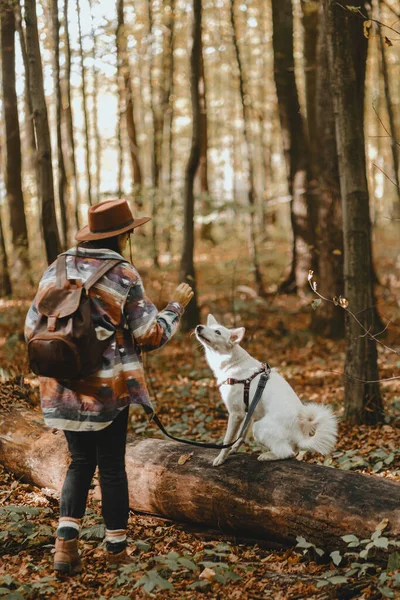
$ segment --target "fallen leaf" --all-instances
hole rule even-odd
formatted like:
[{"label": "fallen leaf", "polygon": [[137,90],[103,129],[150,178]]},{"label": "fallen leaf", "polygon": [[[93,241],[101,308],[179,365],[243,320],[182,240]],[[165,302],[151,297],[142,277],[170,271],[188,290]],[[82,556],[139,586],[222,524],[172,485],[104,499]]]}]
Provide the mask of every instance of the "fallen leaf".
[{"label": "fallen leaf", "polygon": [[181,455],[178,460],[178,464],[181,465],[183,465],[193,457],[193,452],[190,453]]},{"label": "fallen leaf", "polygon": [[200,573],[199,578],[199,579],[203,579],[209,581],[213,581],[215,577],[216,573],[214,570],[208,567],[207,567]]},{"label": "fallen leaf", "polygon": [[370,30],[372,26],[372,21],[370,20],[366,20],[363,24],[363,31],[364,37],[369,38]]}]

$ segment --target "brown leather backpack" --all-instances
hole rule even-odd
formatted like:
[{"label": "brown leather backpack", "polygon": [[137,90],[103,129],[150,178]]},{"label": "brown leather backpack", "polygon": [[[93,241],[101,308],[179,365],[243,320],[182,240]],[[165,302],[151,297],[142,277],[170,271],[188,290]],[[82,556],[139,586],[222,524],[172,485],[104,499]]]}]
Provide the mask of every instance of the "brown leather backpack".
[{"label": "brown leather backpack", "polygon": [[98,370],[102,363],[102,356],[110,341],[109,339],[101,340],[97,338],[94,324],[92,320],[91,305],[89,290],[100,278],[121,261],[117,260],[106,260],[84,284],[79,280],[68,280],[66,268],[66,255],[59,255],[56,262],[56,281],[47,288],[37,301],[37,309],[39,313],[39,318],[28,344],[28,354],[30,367],[36,375],[58,379],[69,379],[84,378]]}]

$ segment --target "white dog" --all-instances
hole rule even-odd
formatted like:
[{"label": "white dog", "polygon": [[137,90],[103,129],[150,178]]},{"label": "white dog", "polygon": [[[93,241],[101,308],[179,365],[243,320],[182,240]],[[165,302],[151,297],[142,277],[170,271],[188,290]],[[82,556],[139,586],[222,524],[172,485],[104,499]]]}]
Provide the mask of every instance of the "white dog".
[{"label": "white dog", "polygon": [[[254,439],[261,447],[264,452],[257,459],[263,461],[293,458],[299,450],[308,450],[318,452],[324,455],[330,453],[335,446],[337,434],[337,419],[328,407],[312,403],[303,405],[289,383],[273,368],[266,386],[252,418]],[[224,444],[229,444],[237,439],[246,415],[243,394],[243,384],[230,385],[224,382],[229,378],[240,380],[248,378],[261,369],[262,363],[253,358],[239,345],[243,338],[245,331],[243,327],[231,330],[219,324],[210,313],[206,326],[198,325],[194,333],[205,349],[207,361],[215,376],[220,387],[222,398],[229,412],[229,419]],[[219,466],[224,462],[231,451],[237,450],[243,440],[241,438],[233,447],[222,450],[213,462],[213,466]],[[253,399],[261,373],[250,382],[250,403]]]}]

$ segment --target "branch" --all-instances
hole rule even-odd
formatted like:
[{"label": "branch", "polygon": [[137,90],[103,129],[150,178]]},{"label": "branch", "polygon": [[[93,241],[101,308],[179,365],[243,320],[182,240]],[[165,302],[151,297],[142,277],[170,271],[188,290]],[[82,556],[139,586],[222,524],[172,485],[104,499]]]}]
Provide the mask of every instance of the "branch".
[{"label": "branch", "polygon": [[372,107],[375,113],[375,114],[379,121],[385,131],[395,144],[397,144],[400,148],[400,142],[397,141],[389,131],[386,127],[378,113],[374,104],[372,104]]},{"label": "branch", "polygon": [[392,27],[376,19],[371,18],[362,12],[359,7],[350,7],[346,5],[344,6],[338,2],[336,4],[344,10],[353,14],[357,16],[365,21],[370,21],[375,23],[382,27],[384,27],[392,31],[400,36],[400,32]]},{"label": "branch", "polygon": [[357,317],[348,307],[348,300],[340,296],[337,299],[336,297],[331,300],[325,297],[317,291],[317,283],[314,281],[312,281],[313,277],[313,271],[310,269],[308,277],[309,284],[314,293],[322,300],[329,302],[335,305],[340,307],[348,313],[357,323],[360,327],[364,333],[364,336],[376,342],[389,351],[399,356],[400,356],[400,352],[388,346],[378,339],[376,335],[381,335],[381,332],[377,334],[373,334],[368,330],[364,327]]},{"label": "branch", "polygon": [[373,166],[378,169],[378,170],[382,172],[382,173],[396,188],[400,190],[400,188],[395,181],[392,180],[379,166],[374,163],[373,162]]},{"label": "branch", "polygon": [[375,380],[365,380],[354,376],[350,376],[347,374],[339,371],[322,369],[320,370],[327,373],[331,373],[340,375],[345,378],[355,380],[364,383],[377,383],[390,381],[395,380],[399,380],[400,376],[394,376],[392,377]]}]

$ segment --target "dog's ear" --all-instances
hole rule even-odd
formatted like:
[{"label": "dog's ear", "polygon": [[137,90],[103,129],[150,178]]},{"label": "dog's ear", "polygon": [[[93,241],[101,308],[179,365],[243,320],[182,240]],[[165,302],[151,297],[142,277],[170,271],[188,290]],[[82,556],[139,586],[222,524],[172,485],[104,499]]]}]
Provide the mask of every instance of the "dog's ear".
[{"label": "dog's ear", "polygon": [[230,332],[230,336],[229,341],[233,344],[239,344],[242,340],[244,336],[245,332],[245,327],[241,327],[236,329],[232,329]]},{"label": "dog's ear", "polygon": [[211,313],[210,313],[207,318],[207,326],[209,327],[213,325],[217,325],[218,323],[217,321]]}]

